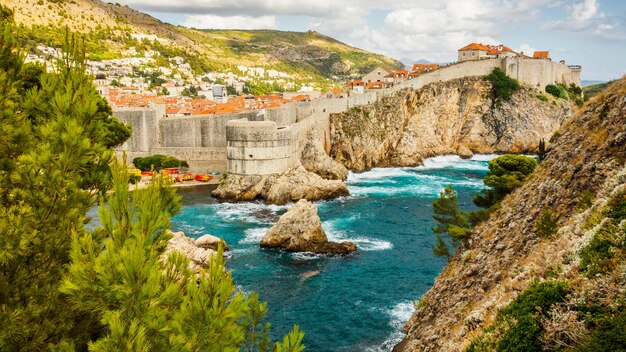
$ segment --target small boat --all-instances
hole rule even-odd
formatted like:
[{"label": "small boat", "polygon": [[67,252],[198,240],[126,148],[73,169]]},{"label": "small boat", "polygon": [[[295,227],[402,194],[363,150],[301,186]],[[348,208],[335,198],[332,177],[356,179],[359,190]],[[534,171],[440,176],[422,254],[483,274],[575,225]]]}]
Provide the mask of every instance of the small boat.
[{"label": "small boat", "polygon": [[182,175],[182,180],[185,181],[189,181],[194,180],[194,175],[190,173],[186,173]]},{"label": "small boat", "polygon": [[196,181],[207,182],[211,179],[214,178],[210,175],[206,174],[196,174],[194,178]]}]

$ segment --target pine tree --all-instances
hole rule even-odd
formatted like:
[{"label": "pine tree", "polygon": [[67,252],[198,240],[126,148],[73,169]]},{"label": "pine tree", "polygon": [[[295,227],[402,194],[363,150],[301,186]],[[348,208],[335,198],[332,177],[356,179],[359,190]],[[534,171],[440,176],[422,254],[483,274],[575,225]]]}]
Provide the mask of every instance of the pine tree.
[{"label": "pine tree", "polygon": [[[239,351],[242,346],[250,346],[259,351],[269,350],[268,329],[260,328],[267,308],[257,299],[237,291],[221,255],[214,256],[210,268],[198,277],[189,271],[187,260],[177,253],[170,254],[166,262],[160,261],[168,236],[169,219],[179,208],[178,198],[164,180],[158,179],[146,190],[129,194],[126,172],[122,167],[109,168],[113,158],[112,147],[127,138],[130,131],[111,116],[110,108],[98,94],[85,70],[85,54],[69,35],[62,59],[54,72],[47,73],[41,66],[25,65],[15,37],[11,11],[0,5],[0,351],[49,350],[196,351]],[[277,351],[301,351],[303,334],[296,328],[281,342],[271,347]],[[102,227],[90,233],[85,230],[86,214],[99,197],[103,205],[100,211]],[[246,331],[256,336],[253,342],[246,341]],[[113,192],[107,194],[114,178]]]},{"label": "pine tree", "polygon": [[437,243],[433,246],[432,250],[435,255],[438,256],[445,256],[448,260],[448,262],[451,258],[451,255],[449,247],[447,243],[446,243],[441,235],[438,234],[436,235],[437,239]]},{"label": "pine tree", "polygon": [[542,162],[545,158],[547,153],[544,139],[543,138],[539,140],[538,151],[537,157],[538,155],[539,162]]},{"label": "pine tree", "polygon": [[[124,350],[167,351],[238,351],[243,348],[248,351],[270,351],[269,324],[262,323],[268,306],[260,302],[256,294],[246,296],[237,290],[229,272],[225,270],[221,251],[211,257],[209,268],[196,275],[190,270],[188,260],[176,252],[169,254],[165,262],[162,257],[168,238],[169,219],[179,208],[179,198],[166,179],[156,176],[147,188],[130,192],[128,188],[128,176],[124,167],[116,166],[113,170],[113,193],[100,208],[99,215],[102,227],[91,233],[73,237],[71,253],[72,264],[60,290],[68,295],[74,308],[87,314],[94,314],[103,324],[102,335],[90,344],[90,349],[97,351]],[[287,344],[276,343],[273,349],[300,351],[302,334],[298,333],[286,340]]]},{"label": "pine tree", "polygon": [[471,232],[468,214],[461,210],[460,210],[456,191],[451,186],[447,186],[440,194],[437,200],[433,201],[433,210],[435,214],[433,218],[438,222],[437,226],[432,229],[436,234],[447,233],[456,244],[466,245],[467,240]]},{"label": "pine tree", "polygon": [[63,59],[59,64],[56,72],[48,73],[40,66],[23,63],[23,57],[14,34],[14,26],[11,11],[2,6],[0,28],[0,202],[0,350],[38,350],[45,349],[69,339],[86,342],[98,322],[92,317],[68,308],[67,303],[58,288],[69,261],[70,237],[84,232],[85,213],[94,204],[94,194],[106,192],[110,179],[109,163],[113,152],[105,144],[106,129],[102,123],[111,117],[106,104],[94,88],[91,78],[85,73],[84,54],[68,41]]}]

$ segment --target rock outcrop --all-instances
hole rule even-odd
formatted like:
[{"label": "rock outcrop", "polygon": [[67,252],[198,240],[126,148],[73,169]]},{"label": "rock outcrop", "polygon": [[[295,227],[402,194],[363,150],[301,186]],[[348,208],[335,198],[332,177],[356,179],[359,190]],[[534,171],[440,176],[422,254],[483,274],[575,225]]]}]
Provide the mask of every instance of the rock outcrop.
[{"label": "rock outcrop", "polygon": [[525,86],[514,94],[511,100],[494,104],[491,98],[491,84],[479,77],[468,77],[444,82],[430,84],[418,90],[406,89],[386,97],[375,103],[360,107],[355,107],[343,113],[331,115],[331,156],[351,170],[364,171],[377,166],[417,166],[426,157],[448,154],[457,154],[468,158],[474,153],[522,153],[536,150],[540,139],[548,140],[570,113],[569,102],[548,97],[546,102],[539,98],[540,91]]},{"label": "rock outcrop", "polygon": [[322,226],[321,221],[317,213],[317,206],[303,199],[290,208],[268,232],[264,236],[260,242],[261,247],[270,248],[278,248],[293,252],[307,252],[337,254],[347,254],[357,250],[356,245],[350,242],[329,242]]},{"label": "rock outcrop", "polygon": [[213,196],[223,201],[233,202],[238,201],[249,201],[262,198],[266,203],[282,205],[304,199],[311,201],[325,199],[330,199],[349,194],[347,187],[341,180],[327,180],[314,173],[307,171],[302,165],[298,165],[283,174],[278,175],[258,176],[229,175],[219,187],[212,192]]},{"label": "rock outcrop", "polygon": [[[393,350],[398,351],[463,351],[473,339],[488,334],[484,329],[494,322],[499,309],[507,305],[535,281],[549,280],[556,275],[567,282],[572,292],[566,297],[567,301],[545,313],[549,318],[570,317],[579,325],[585,323],[577,320],[576,307],[611,307],[616,302],[626,283],[626,277],[623,273],[624,257],[613,274],[583,275],[578,253],[607,222],[607,203],[626,201],[626,77],[611,86],[609,90],[586,104],[577,115],[566,120],[554,137],[546,158],[526,183],[504,199],[499,209],[492,213],[489,219],[475,228],[472,233],[469,248],[456,254],[436,280],[434,286],[421,298],[419,306],[405,327],[406,339]],[[558,220],[558,230],[551,238],[540,237],[535,226],[542,212],[546,208],[551,210]],[[586,194],[592,197],[591,207],[584,212],[579,205]],[[573,336],[567,324],[558,326],[560,336]],[[517,146],[515,138],[506,143]]]},{"label": "rock outcrop", "polygon": [[333,159],[325,152],[321,141],[317,133],[312,129],[307,132],[307,137],[301,149],[301,160],[302,164],[307,171],[312,172],[326,179],[335,180],[345,180],[348,175],[348,171],[346,167]]},{"label": "rock outcrop", "polygon": [[171,238],[169,241],[163,254],[163,259],[166,260],[169,253],[176,251],[180,253],[189,260],[189,266],[194,272],[198,272],[203,268],[207,268],[210,264],[211,256],[217,253],[217,249],[218,243],[222,242],[224,246],[224,251],[228,250],[228,247],[223,239],[210,235],[205,235],[195,240],[186,236],[183,232],[170,232]]}]

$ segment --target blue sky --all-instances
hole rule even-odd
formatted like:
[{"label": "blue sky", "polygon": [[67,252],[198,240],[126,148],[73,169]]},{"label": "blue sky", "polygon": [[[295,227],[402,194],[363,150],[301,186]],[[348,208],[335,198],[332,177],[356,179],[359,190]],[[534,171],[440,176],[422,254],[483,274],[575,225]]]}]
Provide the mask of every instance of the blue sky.
[{"label": "blue sky", "polygon": [[162,0],[117,0],[120,4],[125,4],[173,24],[199,28],[272,29],[296,31],[314,30],[360,48],[400,59],[425,59],[435,62],[455,61],[457,49],[471,42],[506,45],[515,50],[530,53],[535,50],[549,50],[553,60],[565,60],[569,64],[579,64],[583,66],[582,78],[589,80],[610,80],[626,74],[626,0],[620,0],[412,0]]}]

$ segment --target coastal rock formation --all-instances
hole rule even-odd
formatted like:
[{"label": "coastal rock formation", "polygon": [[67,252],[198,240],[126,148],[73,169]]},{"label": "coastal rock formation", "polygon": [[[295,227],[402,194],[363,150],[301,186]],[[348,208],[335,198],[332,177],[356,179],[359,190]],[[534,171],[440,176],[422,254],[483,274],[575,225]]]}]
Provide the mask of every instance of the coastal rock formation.
[{"label": "coastal rock formation", "polygon": [[495,103],[490,96],[491,84],[480,77],[467,77],[444,82],[430,84],[418,90],[406,89],[384,98],[375,103],[360,107],[355,107],[343,113],[331,115],[331,156],[351,170],[364,171],[377,166],[417,166],[424,158],[446,154],[457,154],[468,157],[475,153],[522,153],[536,150],[540,139],[548,140],[570,113],[570,107],[568,102],[543,95],[538,91],[525,86],[514,94],[511,100]]},{"label": "coastal rock formation", "polygon": [[[577,115],[566,120],[555,136],[545,159],[526,183],[504,199],[500,207],[483,223],[474,228],[470,240],[469,248],[456,254],[436,280],[434,285],[421,299],[417,309],[405,327],[406,337],[393,351],[463,351],[476,338],[490,336],[497,339],[503,336],[489,335],[485,328],[494,322],[499,311],[526,290],[531,283],[549,281],[555,277],[567,283],[571,291],[565,298],[565,302],[540,313],[551,319],[568,316],[573,322],[554,326],[542,320],[539,326],[544,332],[541,343],[559,343],[558,338],[584,335],[584,330],[567,330],[586,324],[584,314],[577,314],[576,307],[591,307],[598,312],[616,305],[626,283],[626,277],[623,273],[624,258],[604,273],[588,275],[581,269],[580,253],[598,233],[618,231],[619,227],[607,227],[609,204],[623,204],[626,200],[626,77],[611,86],[607,91],[585,105]],[[554,234],[547,238],[539,234],[536,225],[545,209],[549,209],[559,221]],[[524,146],[514,135],[506,144]],[[566,343],[576,346],[580,340]],[[587,208],[581,207],[586,198]],[[488,343],[488,338],[480,343]]]},{"label": "coastal rock formation", "polygon": [[217,253],[217,243],[221,242],[224,243],[224,250],[228,250],[224,240],[210,235],[205,235],[196,240],[188,237],[182,232],[170,232],[171,238],[168,243],[165,251],[162,256],[166,260],[169,253],[176,251],[180,253],[189,260],[189,267],[195,272],[199,272],[201,268],[207,268],[210,263],[211,256]]},{"label": "coastal rock formation", "polygon": [[304,199],[311,200],[330,199],[349,194],[347,187],[341,180],[327,180],[314,173],[308,171],[299,164],[281,175],[255,176],[230,175],[211,194],[222,201],[248,201],[258,199],[264,199],[266,203],[280,205]]},{"label": "coastal rock formation", "polygon": [[307,252],[337,254],[347,254],[357,250],[356,245],[350,242],[329,242],[322,226],[321,221],[317,213],[317,206],[311,203],[306,200],[302,199],[287,211],[279,220],[264,236],[260,242],[261,247],[272,248],[280,248],[292,252]]},{"label": "coastal rock formation", "polygon": [[218,251],[218,249],[221,242],[223,251],[228,251],[230,249],[224,240],[218,237],[209,234],[205,234],[194,241],[194,244],[199,247],[206,249],[210,249],[216,251]]},{"label": "coastal rock formation", "polygon": [[301,158],[302,164],[306,170],[314,173],[326,179],[337,180],[345,180],[348,175],[348,171],[345,166],[332,159],[324,150],[322,143],[317,133],[312,129],[307,132],[307,137],[301,150]]}]

